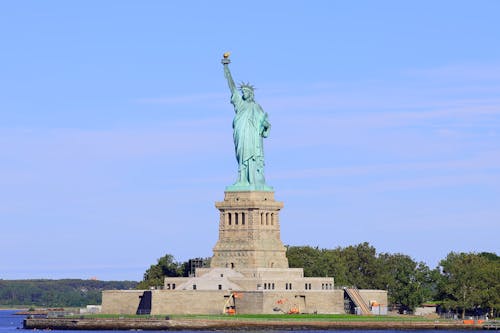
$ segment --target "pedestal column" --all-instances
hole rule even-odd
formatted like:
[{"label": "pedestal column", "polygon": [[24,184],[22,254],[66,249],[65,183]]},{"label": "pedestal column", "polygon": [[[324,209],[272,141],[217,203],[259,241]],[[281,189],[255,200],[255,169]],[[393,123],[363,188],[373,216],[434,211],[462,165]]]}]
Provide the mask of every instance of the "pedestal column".
[{"label": "pedestal column", "polygon": [[279,212],[283,207],[283,203],[274,200],[274,192],[266,191],[226,191],[224,201],[215,203],[215,207],[220,210],[219,238],[213,250],[213,256],[211,262],[211,267],[244,268],[288,268],[288,261],[286,257],[286,250],[280,238]]}]

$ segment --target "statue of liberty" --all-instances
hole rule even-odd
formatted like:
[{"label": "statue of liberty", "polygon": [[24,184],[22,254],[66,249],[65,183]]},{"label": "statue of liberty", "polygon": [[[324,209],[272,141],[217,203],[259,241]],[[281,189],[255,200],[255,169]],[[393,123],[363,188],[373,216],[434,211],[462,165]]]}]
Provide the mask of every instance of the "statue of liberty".
[{"label": "statue of liberty", "polygon": [[247,191],[251,190],[264,191],[273,191],[272,187],[265,184],[264,169],[264,160],[263,139],[269,135],[271,125],[268,120],[268,116],[254,99],[254,87],[247,83],[240,84],[241,96],[235,84],[229,69],[229,53],[225,53],[222,62],[224,69],[224,74],[229,86],[231,93],[231,102],[234,106],[235,114],[232,125],[236,159],[238,163],[238,177],[236,183],[230,186],[226,187],[226,191]]}]

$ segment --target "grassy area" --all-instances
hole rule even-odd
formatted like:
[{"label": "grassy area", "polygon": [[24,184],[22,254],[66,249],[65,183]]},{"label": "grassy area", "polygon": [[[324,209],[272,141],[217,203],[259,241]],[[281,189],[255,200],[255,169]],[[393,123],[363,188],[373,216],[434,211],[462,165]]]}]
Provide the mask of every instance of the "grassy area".
[{"label": "grassy area", "polygon": [[[434,320],[413,316],[361,316],[345,314],[339,314],[335,315],[329,314],[295,314],[291,315],[283,314],[241,314],[237,315],[168,315],[172,319],[194,319],[217,320],[242,320],[283,321],[364,321],[368,322],[372,321],[383,322],[406,322],[410,321],[415,322],[425,322],[434,321]],[[146,319],[151,318],[164,319],[166,315],[157,315],[153,316],[145,315],[119,315],[97,314],[83,316],[87,318],[142,318]]]},{"label": "grassy area", "polygon": [[345,314],[339,314],[335,315],[329,314],[294,314],[290,315],[286,314],[266,314],[250,315],[241,314],[239,315],[234,315],[230,316],[224,315],[199,315],[181,316],[179,315],[171,316],[172,319],[190,318],[197,319],[239,320],[239,319],[243,320],[247,319],[254,320],[279,320],[302,321],[430,321],[422,317],[406,316],[361,316]]}]

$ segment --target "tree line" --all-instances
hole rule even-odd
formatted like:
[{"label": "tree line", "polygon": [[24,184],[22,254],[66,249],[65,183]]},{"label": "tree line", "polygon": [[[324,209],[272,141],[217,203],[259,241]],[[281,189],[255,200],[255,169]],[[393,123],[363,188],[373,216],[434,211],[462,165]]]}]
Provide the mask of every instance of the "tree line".
[{"label": "tree line", "polygon": [[[466,311],[470,313],[489,313],[490,317],[497,316],[500,306],[500,257],[494,253],[460,253],[452,252],[439,262],[438,267],[431,269],[423,262],[418,262],[404,254],[377,253],[374,247],[367,242],[356,245],[331,249],[306,246],[287,246],[287,256],[290,268],[303,268],[305,277],[334,277],[336,286],[354,286],[360,289],[382,289],[388,291],[389,306],[402,310],[412,311],[418,306],[424,303],[434,303],[440,306],[442,310],[451,310],[465,316]],[[137,285],[139,289],[162,286],[164,277],[188,276],[189,262],[176,262],[172,255],[168,254],[161,258],[144,273],[144,279]]]},{"label": "tree line", "polygon": [[496,316],[500,307],[500,257],[493,253],[458,253],[452,252],[439,262],[438,268],[430,269],[424,262],[417,262],[407,255],[403,254],[377,253],[374,247],[365,242],[357,245],[330,249],[323,249],[306,246],[290,246],[287,251],[290,267],[304,267],[304,276],[334,276],[336,286],[355,286],[361,289],[382,289],[388,291],[389,306],[396,306],[400,309],[412,311],[418,306],[424,303],[435,303],[441,306],[443,310],[452,310],[465,316],[466,311],[472,313],[487,312],[492,316]]},{"label": "tree line", "polygon": [[6,306],[49,307],[82,307],[91,304],[101,304],[102,300],[102,291],[113,289],[134,289],[138,283],[133,281],[108,281],[88,280],[72,279],[50,280],[43,279],[29,280],[0,280],[0,305]]},{"label": "tree line", "polygon": [[[287,255],[290,268],[303,268],[305,277],[334,277],[336,287],[354,286],[360,289],[382,289],[388,291],[389,306],[411,311],[422,303],[437,303],[442,309],[462,313],[481,313],[488,312],[491,318],[497,316],[500,308],[500,257],[494,253],[460,253],[452,252],[439,262],[438,267],[432,269],[422,262],[417,262],[409,256],[404,254],[377,253],[374,247],[367,242],[356,245],[331,249],[306,246],[287,246]],[[142,282],[126,281],[102,281],[73,279],[55,280],[0,280],[0,306],[76,307],[101,303],[102,290],[122,289],[146,289],[163,285],[164,277],[189,276],[197,265],[209,266],[209,258],[177,262],[171,254],[166,254],[146,270]]]}]

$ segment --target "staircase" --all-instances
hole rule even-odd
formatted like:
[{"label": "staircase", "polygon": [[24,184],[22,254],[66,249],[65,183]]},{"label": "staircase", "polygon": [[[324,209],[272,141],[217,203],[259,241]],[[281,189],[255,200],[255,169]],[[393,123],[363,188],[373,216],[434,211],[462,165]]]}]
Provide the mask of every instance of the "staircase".
[{"label": "staircase", "polygon": [[349,288],[344,286],[344,290],[355,305],[355,306],[360,308],[362,316],[363,315],[372,315],[371,311],[367,304],[365,303],[360,294],[357,288],[353,287]]}]

